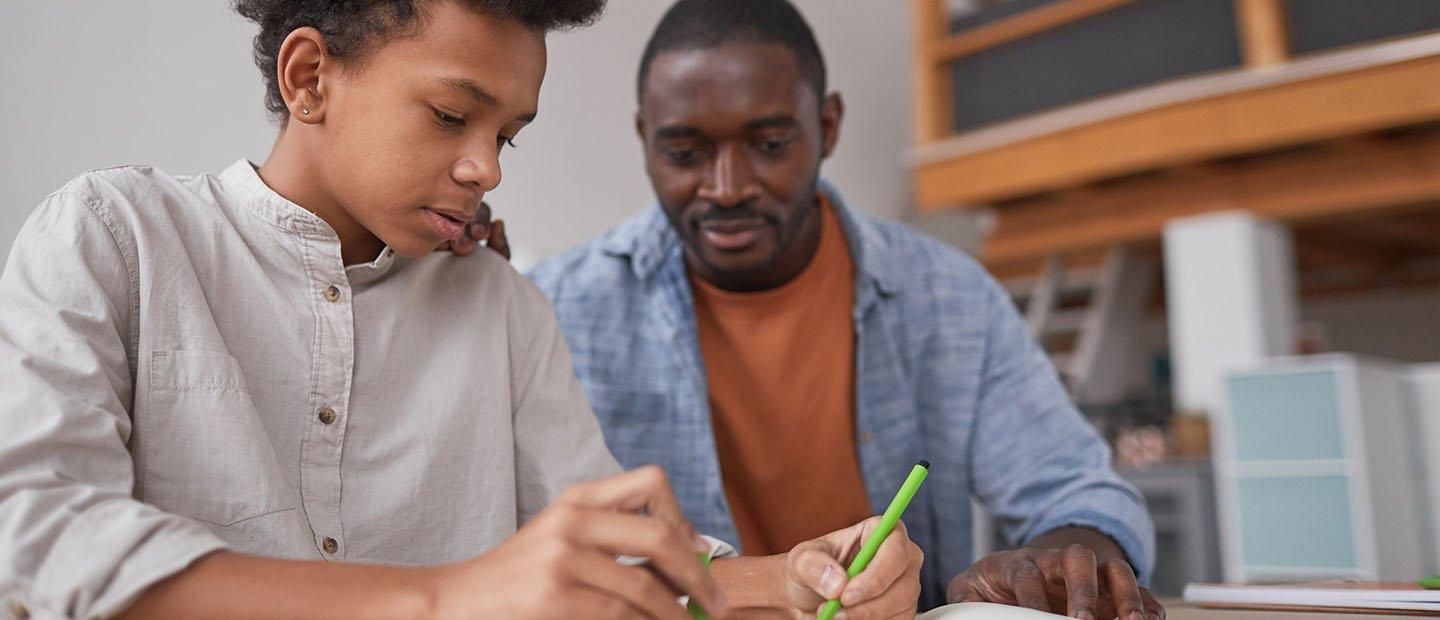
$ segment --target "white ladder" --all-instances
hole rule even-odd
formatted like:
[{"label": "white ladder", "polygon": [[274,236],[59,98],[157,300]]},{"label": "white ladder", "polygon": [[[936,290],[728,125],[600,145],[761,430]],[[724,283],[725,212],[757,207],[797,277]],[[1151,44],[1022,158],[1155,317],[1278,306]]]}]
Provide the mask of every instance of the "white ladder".
[{"label": "white ladder", "polygon": [[[1066,350],[1046,349],[1052,361],[1077,401],[1085,396],[1111,338],[1124,329],[1133,329],[1141,316],[1152,287],[1156,266],[1153,261],[1135,255],[1134,251],[1123,246],[1109,249],[1099,267],[1067,269],[1067,257],[1063,254],[1052,255],[1046,260],[1044,268],[1028,290],[1011,290],[1019,298],[1029,298],[1024,305],[1026,321],[1032,335],[1044,346],[1057,334],[1075,334],[1073,348]],[[1085,297],[1087,302],[1076,307],[1062,307],[1063,300]]]}]

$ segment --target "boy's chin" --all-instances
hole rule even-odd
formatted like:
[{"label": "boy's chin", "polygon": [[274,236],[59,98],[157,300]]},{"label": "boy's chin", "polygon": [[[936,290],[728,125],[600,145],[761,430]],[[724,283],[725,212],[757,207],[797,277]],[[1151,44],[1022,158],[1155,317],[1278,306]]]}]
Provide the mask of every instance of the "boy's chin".
[{"label": "boy's chin", "polygon": [[397,239],[393,241],[384,239],[389,249],[394,251],[396,255],[409,259],[420,259],[438,250],[446,242],[442,240],[436,240],[431,237],[422,239]]}]

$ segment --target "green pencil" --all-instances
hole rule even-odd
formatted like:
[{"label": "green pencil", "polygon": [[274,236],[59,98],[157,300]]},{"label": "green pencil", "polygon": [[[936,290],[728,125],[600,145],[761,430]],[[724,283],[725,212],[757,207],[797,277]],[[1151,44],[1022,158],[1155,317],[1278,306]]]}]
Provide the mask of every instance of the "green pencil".
[{"label": "green pencil", "polygon": [[[702,609],[693,596],[688,600],[687,608],[693,620],[708,620],[708,614]],[[711,563],[711,554],[708,552],[701,553],[699,557],[702,563],[708,568]]]},{"label": "green pencil", "polygon": [[1440,575],[1420,580],[1419,584],[1422,588],[1434,590],[1440,590]]},{"label": "green pencil", "polygon": [[[868,565],[878,551],[881,545],[891,532],[905,510],[928,473],[929,461],[922,460],[915,465],[884,513],[879,524],[866,540],[847,570],[848,577],[852,579],[859,575]],[[816,620],[832,620],[842,605],[838,599],[833,599],[826,602]]]}]

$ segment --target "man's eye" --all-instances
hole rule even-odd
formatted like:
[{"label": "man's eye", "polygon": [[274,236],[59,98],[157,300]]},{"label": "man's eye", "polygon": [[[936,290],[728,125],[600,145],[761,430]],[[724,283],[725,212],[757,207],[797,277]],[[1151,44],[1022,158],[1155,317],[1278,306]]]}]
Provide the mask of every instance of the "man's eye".
[{"label": "man's eye", "polygon": [[687,165],[693,163],[697,157],[697,149],[691,148],[673,148],[671,149],[665,149],[663,152],[666,158],[671,162],[677,165]]},{"label": "man's eye", "polygon": [[464,119],[451,115],[437,109],[433,109],[437,122],[446,127],[459,127],[464,125]]},{"label": "man's eye", "polygon": [[762,140],[759,144],[759,149],[764,153],[770,155],[777,155],[783,153],[787,149],[790,144],[790,140]]}]

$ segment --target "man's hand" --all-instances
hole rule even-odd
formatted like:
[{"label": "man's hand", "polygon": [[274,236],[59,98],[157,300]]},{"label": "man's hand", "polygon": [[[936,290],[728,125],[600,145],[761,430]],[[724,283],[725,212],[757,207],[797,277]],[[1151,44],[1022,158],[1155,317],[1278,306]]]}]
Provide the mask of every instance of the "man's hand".
[{"label": "man's hand", "polygon": [[898,523],[864,571],[852,580],[847,580],[846,567],[858,552],[865,539],[879,523],[880,517],[873,517],[858,524],[797,545],[787,554],[783,585],[784,595],[797,617],[813,619],[826,600],[839,598],[843,606],[840,618],[854,619],[914,618],[920,591],[919,574],[924,555],[921,549],[909,539],[903,523]]},{"label": "man's hand", "polygon": [[1143,588],[1139,587],[1133,570],[1116,544],[1103,534],[1084,528],[1064,528],[1039,537],[1030,546],[987,556],[954,578],[948,587],[947,600],[952,603],[967,602],[988,602],[1015,605],[1090,620],[1164,620],[1166,610]]},{"label": "man's hand", "polygon": [[509,260],[511,253],[505,231],[503,220],[495,219],[492,223],[492,208],[483,200],[474,218],[467,226],[465,235],[455,242],[446,241],[439,246],[436,251],[449,251],[459,256],[468,256],[476,250],[480,241],[484,241],[487,247]]},{"label": "man's hand", "polygon": [[[727,612],[718,588],[697,555],[710,549],[684,518],[663,473],[658,467],[650,466],[613,477],[572,487],[507,541],[477,559],[437,568],[436,618],[645,618],[686,620],[690,617],[676,598],[688,594],[714,616]],[[616,562],[616,555],[644,556],[650,560],[647,566],[628,566]]]}]

